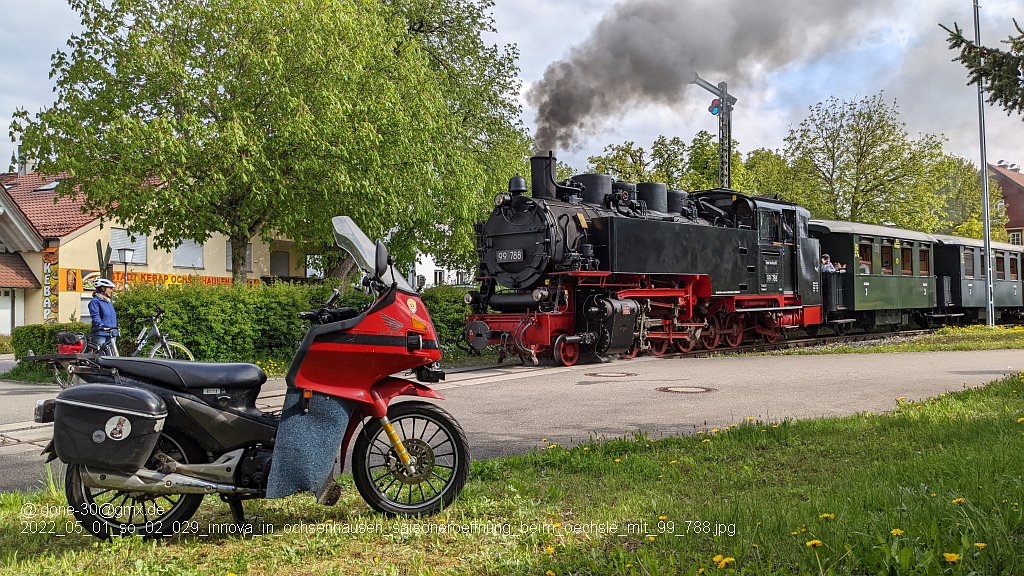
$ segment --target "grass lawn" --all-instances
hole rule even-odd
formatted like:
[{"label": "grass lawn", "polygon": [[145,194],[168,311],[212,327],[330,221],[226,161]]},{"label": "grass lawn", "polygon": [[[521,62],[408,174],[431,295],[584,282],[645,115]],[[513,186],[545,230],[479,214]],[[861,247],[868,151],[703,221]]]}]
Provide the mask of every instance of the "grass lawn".
[{"label": "grass lawn", "polygon": [[989,350],[998,349],[1024,349],[1024,326],[1002,326],[988,327],[981,324],[962,327],[942,327],[933,333],[909,338],[898,338],[896,342],[881,340],[836,344],[771,351],[762,353],[766,355],[798,355],[854,353],[905,352]]},{"label": "grass lawn", "polygon": [[40,507],[64,505],[62,491],[53,485],[33,493],[0,494],[0,573],[11,574],[437,574],[696,574],[1024,574],[1024,464],[1024,383],[1019,376],[919,403],[896,402],[893,413],[775,423],[744,421],[710,434],[649,440],[642,436],[566,448],[555,445],[529,454],[474,462],[465,492],[455,505],[435,518],[395,521],[370,512],[345,476],[345,496],[335,508],[320,508],[307,496],[245,504],[257,536],[226,535],[230,521],[226,506],[209,496],[185,535],[157,543],[129,537],[105,544],[80,533],[70,516]]}]

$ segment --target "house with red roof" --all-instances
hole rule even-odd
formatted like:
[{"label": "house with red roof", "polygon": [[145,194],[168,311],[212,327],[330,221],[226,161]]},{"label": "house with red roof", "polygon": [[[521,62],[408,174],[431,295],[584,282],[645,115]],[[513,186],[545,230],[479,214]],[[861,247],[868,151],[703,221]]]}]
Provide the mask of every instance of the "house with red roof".
[{"label": "house with red roof", "polygon": [[[84,212],[82,197],[58,197],[56,189],[61,177],[35,173],[22,166],[19,172],[0,174],[0,334],[10,334],[14,327],[28,324],[88,320],[87,305],[99,275],[98,241],[104,251],[110,246],[114,273],[110,279],[120,286],[139,284],[179,284],[198,280],[210,284],[231,284],[230,246],[225,236],[215,235],[202,246],[188,239],[170,251],[155,248],[152,238],[141,234],[132,234],[120,223],[108,221],[101,223],[98,215]],[[267,243],[256,236],[247,248],[247,275],[251,284],[283,278],[306,278],[305,255],[297,253],[291,241],[277,240]]]},{"label": "house with red roof", "polygon": [[989,164],[990,177],[996,180],[1002,191],[1007,219],[1006,228],[1009,234],[1009,242],[1021,246],[1024,235],[1024,175],[1021,171],[1022,167],[1017,164],[1012,164],[1001,160],[995,165]]}]

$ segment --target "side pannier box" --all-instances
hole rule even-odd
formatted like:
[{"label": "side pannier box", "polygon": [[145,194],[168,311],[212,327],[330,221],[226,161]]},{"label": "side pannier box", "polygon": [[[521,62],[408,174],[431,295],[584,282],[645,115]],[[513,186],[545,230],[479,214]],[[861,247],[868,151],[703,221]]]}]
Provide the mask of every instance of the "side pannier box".
[{"label": "side pannier box", "polygon": [[86,384],[66,388],[57,396],[54,417],[54,445],[57,456],[64,462],[116,471],[133,472],[145,466],[158,440],[167,415],[167,408],[162,398],[146,390],[107,384]]}]

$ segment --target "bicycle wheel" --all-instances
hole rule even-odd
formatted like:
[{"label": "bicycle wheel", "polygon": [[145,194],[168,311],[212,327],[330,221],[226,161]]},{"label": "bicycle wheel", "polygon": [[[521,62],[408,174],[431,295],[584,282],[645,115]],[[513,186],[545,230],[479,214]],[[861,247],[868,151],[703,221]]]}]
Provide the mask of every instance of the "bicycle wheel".
[{"label": "bicycle wheel", "polygon": [[181,343],[171,341],[167,341],[165,346],[158,345],[153,348],[149,355],[150,358],[176,359],[194,361],[195,358],[191,351]]},{"label": "bicycle wheel", "polygon": [[48,365],[51,368],[55,382],[63,389],[69,387],[72,383],[72,376],[67,370],[65,366],[59,363],[52,363]]}]

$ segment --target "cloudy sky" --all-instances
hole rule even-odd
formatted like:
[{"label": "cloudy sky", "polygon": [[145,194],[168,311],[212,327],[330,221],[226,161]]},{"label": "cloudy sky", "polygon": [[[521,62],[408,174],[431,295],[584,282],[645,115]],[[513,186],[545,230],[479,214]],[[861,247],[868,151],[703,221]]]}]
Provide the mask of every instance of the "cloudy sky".
[{"label": "cloudy sky", "polygon": [[[498,30],[490,41],[516,44],[520,52],[524,122],[532,133],[537,127],[537,107],[549,102],[546,117],[563,123],[554,145],[557,156],[583,169],[588,155],[600,152],[606,144],[632,140],[646,146],[659,134],[689,138],[700,129],[716,132],[717,122],[706,110],[711,96],[684,81],[695,71],[714,83],[725,79],[739,101],[734,112],[733,134],[743,150],[781,147],[788,128],[803,119],[808,107],[833,95],[845,99],[865,97],[881,91],[897,101],[911,132],[943,133],[949,140],[947,150],[978,162],[977,90],[965,85],[965,73],[946,46],[940,22],[972,26],[971,0],[810,0],[497,0],[494,13]],[[7,128],[12,112],[21,107],[33,112],[52,101],[49,58],[78,29],[78,19],[63,0],[0,1],[0,124]],[[995,108],[987,108],[989,162],[1001,159],[1024,164],[1024,122]],[[982,4],[982,42],[993,46],[1013,32],[1012,16],[1024,16],[1024,0],[984,0]],[[0,142],[0,164],[6,165],[14,149],[5,133]]]}]

